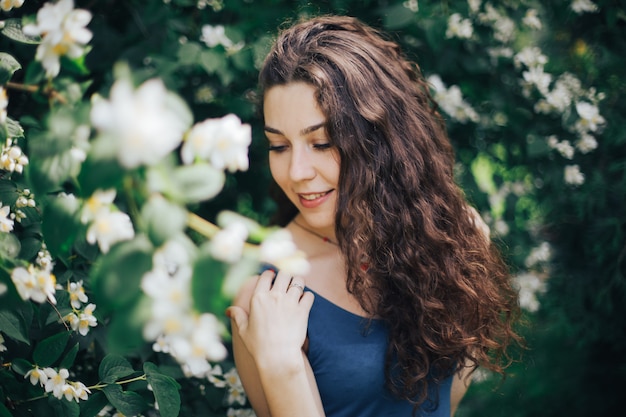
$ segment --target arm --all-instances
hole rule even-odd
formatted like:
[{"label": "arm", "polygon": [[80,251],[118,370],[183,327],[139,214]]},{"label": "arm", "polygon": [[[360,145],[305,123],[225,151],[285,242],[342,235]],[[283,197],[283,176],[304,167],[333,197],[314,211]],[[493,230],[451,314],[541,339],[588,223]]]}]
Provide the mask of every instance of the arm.
[{"label": "arm", "polygon": [[451,396],[450,400],[451,404],[451,416],[454,416],[459,404],[467,391],[471,382],[470,374],[474,367],[467,362],[466,361],[466,366],[463,367],[459,372],[454,375],[451,390]]},{"label": "arm", "polygon": [[288,289],[291,278],[279,274],[272,285],[273,272],[267,270],[256,280],[250,282],[244,286],[227,312],[232,322],[233,346],[236,366],[248,397],[258,417],[305,416],[324,416],[312,371],[302,348],[306,335],[308,315],[313,302],[313,294],[309,292],[302,294],[298,288]]}]

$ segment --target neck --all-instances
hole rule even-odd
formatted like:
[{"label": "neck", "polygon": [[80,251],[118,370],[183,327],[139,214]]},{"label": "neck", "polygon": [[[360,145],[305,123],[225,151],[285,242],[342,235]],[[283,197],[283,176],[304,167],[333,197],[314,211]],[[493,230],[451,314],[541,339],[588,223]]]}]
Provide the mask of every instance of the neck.
[{"label": "neck", "polygon": [[315,231],[301,223],[297,218],[294,218],[293,223],[298,227],[311,235],[312,235],[318,238],[324,242],[337,246],[338,246],[338,243],[334,240],[322,234]]}]

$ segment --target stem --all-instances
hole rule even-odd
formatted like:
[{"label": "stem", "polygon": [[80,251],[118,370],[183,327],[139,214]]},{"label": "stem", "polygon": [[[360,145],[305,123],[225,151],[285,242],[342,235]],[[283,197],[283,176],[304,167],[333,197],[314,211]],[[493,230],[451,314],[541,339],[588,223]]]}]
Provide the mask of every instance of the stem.
[{"label": "stem", "polygon": [[[145,374],[127,380],[119,381],[115,382],[115,384],[121,385],[129,383],[138,381],[147,380],[147,378]],[[87,387],[88,390],[97,389],[99,390],[111,384],[104,383],[100,383],[93,386]]]},{"label": "stem", "polygon": [[189,227],[199,233],[208,238],[212,238],[220,229],[219,227],[210,222],[195,214],[190,212],[188,215],[188,219],[187,223]]},{"label": "stem", "polygon": [[52,100],[56,100],[62,104],[67,104],[66,98],[64,97],[50,85],[49,85],[42,89],[36,85],[28,85],[19,83],[11,82],[7,82],[6,87],[11,89],[28,92],[29,93],[36,93],[40,91],[47,96]]},{"label": "stem", "polygon": [[39,87],[35,85],[28,85],[12,82],[8,82],[4,85],[8,88],[16,90],[24,91],[32,93],[36,93],[39,89]]}]

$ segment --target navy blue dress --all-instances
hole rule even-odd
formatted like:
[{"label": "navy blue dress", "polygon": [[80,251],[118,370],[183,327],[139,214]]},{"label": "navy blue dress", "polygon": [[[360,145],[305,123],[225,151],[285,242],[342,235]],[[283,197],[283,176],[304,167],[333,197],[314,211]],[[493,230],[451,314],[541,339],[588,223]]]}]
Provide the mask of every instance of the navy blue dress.
[{"label": "navy blue dress", "polygon": [[[388,330],[382,320],[372,320],[368,328],[368,320],[341,308],[314,292],[315,298],[308,324],[308,357],[315,376],[326,417],[412,417],[413,406],[409,402],[396,399],[385,386],[385,355],[388,343]],[[416,414],[421,417],[450,417],[450,395],[452,375],[438,385],[431,384],[430,400],[438,398],[438,408],[425,406]]]}]

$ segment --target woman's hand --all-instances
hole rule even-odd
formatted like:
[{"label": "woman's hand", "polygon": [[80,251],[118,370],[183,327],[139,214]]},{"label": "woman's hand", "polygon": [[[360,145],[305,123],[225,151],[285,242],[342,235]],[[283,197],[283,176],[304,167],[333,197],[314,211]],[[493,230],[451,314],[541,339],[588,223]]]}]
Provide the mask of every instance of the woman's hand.
[{"label": "woman's hand", "polygon": [[250,310],[248,314],[243,308],[236,306],[229,307],[226,314],[233,320],[235,329],[259,368],[270,368],[279,367],[286,371],[292,366],[297,367],[301,366],[302,358],[301,350],[306,338],[308,317],[314,298],[312,293],[304,290],[304,283],[301,278],[293,277],[280,273],[274,277],[274,272],[266,271],[260,275],[250,301]]}]

